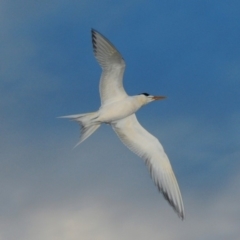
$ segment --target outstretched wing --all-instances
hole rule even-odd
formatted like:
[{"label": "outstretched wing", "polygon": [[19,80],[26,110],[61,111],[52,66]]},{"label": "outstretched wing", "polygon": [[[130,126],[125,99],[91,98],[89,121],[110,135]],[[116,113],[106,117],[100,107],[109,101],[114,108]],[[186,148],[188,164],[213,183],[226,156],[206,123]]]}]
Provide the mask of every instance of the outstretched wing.
[{"label": "outstretched wing", "polygon": [[96,58],[103,70],[100,81],[100,96],[102,105],[119,100],[127,96],[127,95],[123,87],[123,76],[125,68],[125,63],[121,55],[111,42],[106,39],[105,37],[95,30],[92,29],[92,39],[94,54]]},{"label": "outstretched wing", "polygon": [[158,188],[160,192],[162,192],[165,198],[170,204],[181,218],[184,219],[184,208],[182,199],[179,187],[173,171],[169,160],[162,146],[158,140],[141,126],[137,119],[135,114],[127,117],[112,124],[113,129],[124,144],[132,151],[144,160],[150,171],[152,179]]}]

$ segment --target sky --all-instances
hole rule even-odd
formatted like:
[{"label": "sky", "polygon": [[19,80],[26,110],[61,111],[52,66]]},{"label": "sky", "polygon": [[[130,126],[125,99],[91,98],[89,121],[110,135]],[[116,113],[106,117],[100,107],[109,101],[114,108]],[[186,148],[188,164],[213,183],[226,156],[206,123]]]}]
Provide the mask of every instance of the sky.
[{"label": "sky", "polygon": [[[236,0],[213,0],[109,1],[63,0],[23,1],[1,0],[0,5],[0,144],[0,240],[93,240],[147,239],[160,240],[211,240],[240,239],[240,192],[239,188],[240,176],[240,102],[239,98],[240,82],[240,2]],[[179,183],[185,207],[186,219],[181,221],[153,184],[144,162],[123,145],[109,126],[104,125],[80,146],[74,149],[80,133],[78,124],[56,117],[64,115],[96,111],[100,104],[98,86],[101,70],[93,55],[90,32],[92,28],[98,30],[116,46],[123,56],[127,65],[124,77],[124,86],[129,95],[145,92],[155,95],[165,95],[168,99],[144,106],[137,114],[140,123],[160,140],[170,160]]]}]

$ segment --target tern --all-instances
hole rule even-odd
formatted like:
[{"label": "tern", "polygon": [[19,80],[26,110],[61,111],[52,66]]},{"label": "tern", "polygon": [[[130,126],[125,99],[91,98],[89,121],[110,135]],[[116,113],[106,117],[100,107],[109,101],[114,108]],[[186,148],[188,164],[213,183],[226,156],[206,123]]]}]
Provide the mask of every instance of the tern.
[{"label": "tern", "polygon": [[92,29],[92,41],[94,54],[102,69],[102,73],[99,87],[100,91],[101,105],[98,111],[83,114],[79,114],[64,116],[61,118],[68,118],[79,123],[81,127],[81,135],[77,146],[85,140],[99,128],[103,123],[111,125],[113,129],[122,142],[133,152],[143,159],[149,169],[152,178],[158,189],[173,208],[180,218],[184,219],[184,208],[180,190],[169,160],[162,146],[157,138],[144,129],[138,121],[135,114],[142,106],[154,101],[164,99],[164,96],[155,96],[145,93],[133,96],[129,96],[124,89],[123,84],[123,76],[125,68],[125,62],[121,55],[111,42],[96,30]]}]

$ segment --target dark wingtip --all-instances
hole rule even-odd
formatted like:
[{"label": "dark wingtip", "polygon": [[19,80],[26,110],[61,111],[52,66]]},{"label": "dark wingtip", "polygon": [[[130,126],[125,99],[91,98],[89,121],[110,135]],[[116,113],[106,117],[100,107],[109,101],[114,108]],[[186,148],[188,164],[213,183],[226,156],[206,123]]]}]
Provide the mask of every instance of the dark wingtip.
[{"label": "dark wingtip", "polygon": [[96,30],[92,28],[91,27],[91,31],[92,37],[95,36],[96,32]]},{"label": "dark wingtip", "polygon": [[155,183],[155,184],[157,187],[160,193],[162,193],[164,198],[165,198],[165,199],[170,205],[170,207],[171,205],[173,209],[181,220],[183,221],[185,217],[185,214],[183,208],[182,210],[175,205],[173,200],[170,197],[166,191],[164,191],[158,183]]},{"label": "dark wingtip", "polygon": [[183,221],[185,219],[185,215],[182,211],[181,213],[178,213],[179,218]]},{"label": "dark wingtip", "polygon": [[92,28],[91,30],[92,38],[92,42],[94,53],[96,52],[96,35],[97,31],[96,30]]},{"label": "dark wingtip", "polygon": [[92,39],[96,39],[96,35],[97,33],[100,34],[98,31],[92,28],[91,29]]}]

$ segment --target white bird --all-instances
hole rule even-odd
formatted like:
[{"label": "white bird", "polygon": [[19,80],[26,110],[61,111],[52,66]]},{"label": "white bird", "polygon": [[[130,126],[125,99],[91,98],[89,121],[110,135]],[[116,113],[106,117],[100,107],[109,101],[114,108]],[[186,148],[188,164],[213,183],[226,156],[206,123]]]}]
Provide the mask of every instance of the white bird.
[{"label": "white bird", "polygon": [[81,126],[81,135],[80,140],[76,146],[83,142],[85,140],[95,131],[99,128],[102,123],[110,124],[122,142],[132,151],[144,160],[149,169],[152,178],[159,190],[174,209],[180,218],[184,219],[184,208],[180,190],[169,160],[157,138],[152,135],[140,125],[136,117],[135,112],[145,105],[153,101],[166,98],[162,96],[154,96],[144,93],[133,96],[128,96],[123,87],[123,76],[125,68],[125,62],[121,55],[111,42],[98,32],[92,29],[92,41],[94,54],[103,71],[101,76],[99,89],[100,87],[101,106],[98,111],[89,113],[64,116],[61,118],[70,118],[70,119],[78,122]]}]

